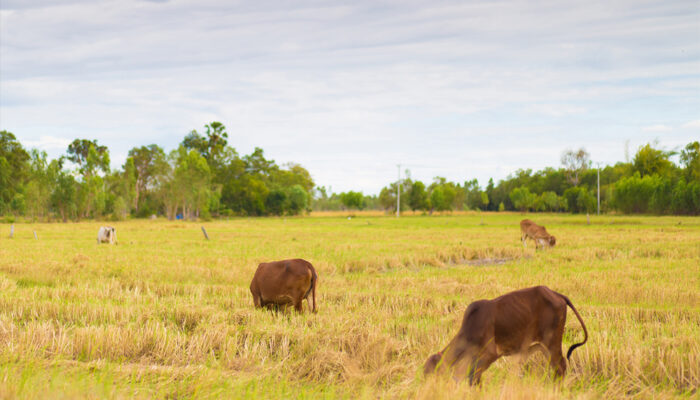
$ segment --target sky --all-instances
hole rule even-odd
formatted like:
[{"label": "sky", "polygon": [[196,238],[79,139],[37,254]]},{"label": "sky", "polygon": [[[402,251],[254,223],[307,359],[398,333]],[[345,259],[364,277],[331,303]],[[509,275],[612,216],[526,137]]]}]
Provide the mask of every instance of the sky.
[{"label": "sky", "polygon": [[256,146],[280,165],[295,161],[309,170],[316,184],[336,191],[357,190],[373,195],[397,178],[399,163],[415,178],[430,183],[436,175],[458,182],[477,178],[483,187],[489,179],[501,180],[518,169],[557,167],[563,151],[585,147],[594,163],[611,164],[633,156],[639,146],[655,141],[665,150],[677,150],[700,137],[700,1],[686,1],[363,1],[233,1],[189,0],[162,1],[0,0],[0,130],[12,131],[26,147],[45,150],[51,158],[61,156],[74,138],[94,139],[110,148],[112,168],[121,168],[130,148],[155,143],[169,151],[177,147],[187,133],[215,120],[226,125],[230,144],[241,154],[250,154]]}]

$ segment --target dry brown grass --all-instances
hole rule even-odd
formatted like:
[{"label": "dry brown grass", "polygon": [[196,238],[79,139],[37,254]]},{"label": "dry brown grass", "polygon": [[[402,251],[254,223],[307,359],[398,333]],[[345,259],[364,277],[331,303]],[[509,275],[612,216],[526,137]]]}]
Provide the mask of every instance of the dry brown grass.
[{"label": "dry brown grass", "polygon": [[[520,246],[517,213],[396,218],[371,216],[246,219],[206,223],[212,241],[204,241],[198,224],[161,221],[117,222],[120,246],[96,245],[94,238],[100,223],[16,225],[15,239],[0,238],[0,398],[84,397],[89,398],[187,398],[191,397],[324,398],[583,398],[617,397],[660,398],[697,395],[700,369],[700,218],[600,217],[585,225],[585,217],[538,215],[532,217],[558,238],[557,248],[537,254]],[[514,358],[498,360],[484,376],[484,384],[476,389],[440,377],[424,379],[419,371],[427,356],[443,346],[455,333],[466,305],[475,300],[542,283],[569,296],[583,316],[591,335],[588,343],[574,352],[569,375],[561,382],[553,381],[541,355],[522,363]],[[300,256],[313,262],[320,274],[317,315],[255,311],[248,286],[258,262]],[[570,318],[564,340],[566,347],[583,336],[579,323]],[[505,264],[473,263],[482,259],[510,259]]]}]

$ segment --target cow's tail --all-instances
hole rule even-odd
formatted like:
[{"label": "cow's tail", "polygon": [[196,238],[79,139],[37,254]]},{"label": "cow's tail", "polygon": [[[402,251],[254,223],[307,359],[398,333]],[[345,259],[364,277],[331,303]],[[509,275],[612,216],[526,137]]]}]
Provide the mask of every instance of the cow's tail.
[{"label": "cow's tail", "polygon": [[564,294],[556,293],[564,299],[566,303],[572,310],[575,314],[581,324],[584,331],[585,336],[583,342],[577,343],[570,346],[567,352],[567,360],[569,360],[572,353],[577,347],[581,346],[587,342],[588,338],[588,333],[585,324],[582,319],[580,315],[574,306],[568,298]]},{"label": "cow's tail", "polygon": [[311,293],[313,297],[313,303],[312,312],[316,314],[316,296],[317,274],[312,264],[308,262],[308,266],[312,274],[311,283],[309,290],[307,292],[304,297],[308,299],[308,295]]}]

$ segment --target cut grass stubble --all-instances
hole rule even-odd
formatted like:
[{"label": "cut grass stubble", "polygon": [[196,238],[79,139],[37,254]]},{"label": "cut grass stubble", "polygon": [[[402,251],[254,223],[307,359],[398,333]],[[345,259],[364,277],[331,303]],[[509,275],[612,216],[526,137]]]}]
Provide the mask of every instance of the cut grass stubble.
[{"label": "cut grass stubble", "polygon": [[[517,222],[524,217],[516,214],[468,215],[396,218],[374,216],[241,219],[206,224],[211,241],[204,241],[198,224],[162,221],[133,221],[115,224],[120,238],[119,246],[96,245],[94,238],[100,223],[15,225],[15,239],[0,238],[0,397],[179,397],[284,397],[369,398],[382,397],[453,398],[458,395],[479,398],[536,398],[632,396],[664,398],[693,393],[700,384],[700,218],[657,217],[599,217],[586,226],[584,217],[542,215],[530,216],[558,238],[557,247],[548,251],[522,250]],[[574,352],[567,377],[559,383],[553,380],[541,355],[524,362],[509,358],[499,360],[486,372],[482,387],[473,388],[439,377],[423,378],[421,370],[424,359],[445,345],[456,332],[465,309],[470,302],[541,283],[568,296],[579,310],[590,332],[589,342]],[[255,311],[248,286],[258,262],[297,257],[311,261],[319,272],[318,315]],[[563,345],[580,341],[584,335],[577,321],[568,321]]]}]

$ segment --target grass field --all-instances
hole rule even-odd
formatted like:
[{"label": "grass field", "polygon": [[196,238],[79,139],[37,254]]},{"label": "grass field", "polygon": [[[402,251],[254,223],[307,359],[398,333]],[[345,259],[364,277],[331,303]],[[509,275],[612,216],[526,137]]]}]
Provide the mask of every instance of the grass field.
[{"label": "grass field", "polygon": [[[390,217],[359,214],[350,220],[344,215],[285,218],[239,219],[201,223],[142,220],[116,223],[119,246],[97,245],[95,239],[100,222],[57,224],[15,224],[15,238],[9,239],[9,224],[0,225],[0,398],[445,398],[654,398],[697,397],[700,384],[700,217],[593,217],[561,215],[529,215],[558,238],[555,249],[539,253],[521,247],[518,223],[523,214],[484,214]],[[474,388],[439,377],[422,377],[423,361],[454,337],[466,306],[474,300],[494,297],[516,289],[542,284],[567,295],[581,313],[591,335],[588,343],[574,352],[567,377],[561,381],[552,380],[543,355],[533,356],[526,362],[516,357],[499,359],[484,375],[484,384]],[[248,287],[258,262],[297,257],[312,261],[319,274],[317,315],[255,311]],[[569,311],[563,347],[583,339],[581,326]],[[205,241],[199,226],[205,225],[211,240]],[[501,265],[474,261],[509,260]]]}]

